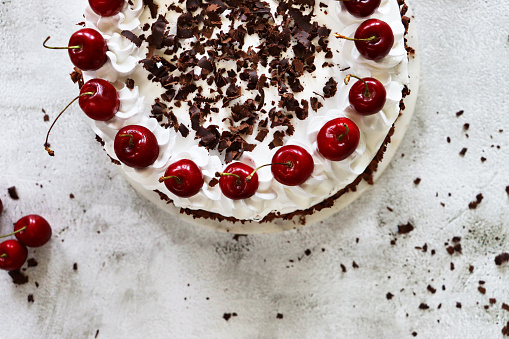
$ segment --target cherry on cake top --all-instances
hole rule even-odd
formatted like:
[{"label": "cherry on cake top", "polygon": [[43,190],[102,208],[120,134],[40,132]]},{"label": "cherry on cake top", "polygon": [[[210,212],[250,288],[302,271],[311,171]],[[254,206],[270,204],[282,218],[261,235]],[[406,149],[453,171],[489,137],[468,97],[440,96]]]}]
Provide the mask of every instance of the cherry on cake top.
[{"label": "cherry on cake top", "polygon": [[179,197],[186,198],[193,196],[200,191],[204,183],[203,174],[199,168],[192,160],[186,159],[181,159],[171,164],[165,172],[164,176],[159,179],[160,182],[164,182],[165,186],[174,194]]},{"label": "cherry on cake top", "polygon": [[312,174],[314,167],[314,162],[312,156],[302,147],[295,145],[288,145],[280,148],[278,150],[274,155],[272,159],[271,170],[274,177],[277,181],[284,185],[291,186],[295,186],[303,184]]},{"label": "cherry on cake top", "polygon": [[97,14],[101,16],[108,17],[118,14],[122,9],[126,0],[89,0],[89,4],[92,10]]},{"label": "cherry on cake top", "polygon": [[390,52],[394,44],[394,35],[390,26],[384,21],[377,19],[368,19],[359,25],[355,32],[353,39],[337,33],[333,34],[339,38],[354,41],[356,48],[365,59],[378,61],[386,57]]},{"label": "cherry on cake top", "polygon": [[224,171],[220,174],[219,185],[222,192],[227,198],[234,200],[246,199],[252,197],[257,191],[259,184],[258,176],[254,168],[240,162],[234,162],[227,166]]},{"label": "cherry on cake top", "polygon": [[380,6],[381,0],[336,0],[341,2],[342,6],[352,15],[360,18],[367,17],[374,13],[376,9]]},{"label": "cherry on cake top", "polygon": [[159,146],[155,136],[148,128],[138,125],[131,125],[121,128],[116,135],[114,141],[114,150],[117,157],[121,162],[128,166],[135,168],[144,168],[153,164],[157,159],[159,155]]},{"label": "cherry on cake top", "polygon": [[67,49],[71,61],[75,66],[84,71],[91,71],[96,70],[103,66],[107,59],[106,51],[108,50],[106,42],[101,34],[96,30],[89,28],[83,28],[71,35],[67,47],[57,47],[47,46],[46,42],[50,39],[49,35],[43,43],[43,47],[50,49]]},{"label": "cherry on cake top", "polygon": [[345,84],[349,83],[351,76],[356,78],[359,80],[350,88],[349,95],[349,99],[350,105],[358,114],[366,116],[378,113],[384,107],[386,100],[386,91],[382,83],[376,79],[370,77],[364,78],[360,78],[354,75],[349,74],[345,79]]},{"label": "cherry on cake top", "polygon": [[348,118],[344,117],[340,117],[327,122],[320,130],[317,136],[317,144],[319,153],[325,158],[334,161],[339,161],[344,160],[353,153],[359,144],[360,136],[360,131],[356,124]]},{"label": "cherry on cake top", "polygon": [[84,84],[80,91],[80,94],[69,103],[57,116],[51,125],[47,133],[44,146],[50,156],[54,156],[54,152],[49,147],[48,139],[51,131],[55,124],[61,116],[74,101],[79,100],[79,104],[84,113],[93,120],[102,121],[106,121],[112,119],[118,111],[120,104],[119,96],[114,86],[106,80],[96,78],[90,80]]}]

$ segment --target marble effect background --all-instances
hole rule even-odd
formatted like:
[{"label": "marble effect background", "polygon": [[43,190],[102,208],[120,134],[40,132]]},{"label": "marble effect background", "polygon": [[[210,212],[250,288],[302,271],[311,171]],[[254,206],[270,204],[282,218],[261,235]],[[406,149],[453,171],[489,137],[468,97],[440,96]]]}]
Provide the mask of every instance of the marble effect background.
[{"label": "marble effect background", "polygon": [[[50,141],[57,155],[50,159],[42,147],[49,123],[44,121],[43,108],[52,119],[78,92],[67,74],[73,69],[66,52],[44,50],[40,43],[50,34],[54,45],[65,44],[75,30],[86,1],[56,2],[0,0],[0,124],[2,128],[0,195],[6,209],[0,218],[0,233],[9,233],[12,223],[25,214],[40,213],[54,226],[54,236],[47,246],[28,252],[39,264],[26,269],[29,283],[17,286],[6,272],[0,272],[0,339],[8,338],[413,338],[500,338],[509,316],[502,303],[509,304],[509,264],[498,266],[493,262],[496,255],[509,250],[509,151],[509,81],[509,2],[503,0],[485,1],[463,0],[423,0],[411,2],[421,45],[421,86],[415,114],[399,152],[377,184],[348,208],[319,224],[279,234],[242,237],[218,233],[178,221],[139,197],[109,162],[76,104],[55,128]],[[462,253],[448,254],[446,246],[456,236],[461,238]],[[398,226],[409,222],[416,228],[409,234],[398,234]],[[6,191],[15,185],[21,199],[12,201]],[[467,207],[482,192],[483,200],[474,211]],[[478,292],[479,281],[484,281],[485,294]],[[468,148],[464,156],[458,155],[463,148]]]}]

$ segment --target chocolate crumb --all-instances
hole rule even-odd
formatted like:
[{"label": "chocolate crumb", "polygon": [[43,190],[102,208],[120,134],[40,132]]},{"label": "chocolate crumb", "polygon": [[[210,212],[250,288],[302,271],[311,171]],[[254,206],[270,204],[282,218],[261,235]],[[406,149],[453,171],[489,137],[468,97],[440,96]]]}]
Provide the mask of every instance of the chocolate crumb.
[{"label": "chocolate crumb", "polygon": [[505,253],[500,254],[495,257],[495,261],[496,265],[500,265],[499,266],[506,262],[509,262],[509,253],[505,252]]},{"label": "chocolate crumb", "polygon": [[419,305],[419,309],[424,310],[430,309],[429,308],[429,306],[427,304],[423,303],[422,303]]},{"label": "chocolate crumb", "polygon": [[15,186],[13,186],[8,188],[8,193],[11,199],[15,200],[19,200],[19,197]]},{"label": "chocolate crumb", "polygon": [[238,242],[241,237],[246,237],[247,239],[247,235],[245,234],[236,234],[233,236],[233,240],[237,241]]},{"label": "chocolate crumb", "polygon": [[212,187],[216,186],[219,182],[220,181],[216,178],[212,178],[209,182],[208,184],[211,188]]},{"label": "chocolate crumb", "polygon": [[465,123],[463,126],[463,127],[465,131],[469,129],[470,124],[469,123]]},{"label": "chocolate crumb", "polygon": [[459,302],[457,302],[456,305],[457,308],[461,309],[462,308],[462,304]]},{"label": "chocolate crumb", "polygon": [[509,320],[504,328],[503,326],[502,333],[505,336],[509,336]]},{"label": "chocolate crumb", "polygon": [[38,264],[38,262],[33,258],[31,258],[27,260],[27,267],[36,267]]},{"label": "chocolate crumb", "polygon": [[496,299],[494,298],[490,298],[489,301],[490,304],[495,304],[496,303]]},{"label": "chocolate crumb", "polygon": [[503,309],[507,311],[509,311],[509,305],[505,303],[502,303],[502,307],[501,305],[502,309]]},{"label": "chocolate crumb", "polygon": [[461,111],[456,112],[456,116],[458,117],[462,115],[463,115],[464,111],[463,110],[459,110]]},{"label": "chocolate crumb", "polygon": [[282,315],[284,314],[278,313],[276,317],[278,319],[283,319],[284,316]]},{"label": "chocolate crumb", "polygon": [[414,226],[409,222],[405,225],[398,225],[398,234],[407,234],[414,230]]},{"label": "chocolate crumb", "polygon": [[430,285],[428,285],[427,288],[427,290],[433,294],[437,293],[436,292],[436,289],[434,288]]},{"label": "chocolate crumb", "polygon": [[450,269],[452,272],[455,268],[455,266],[453,262],[451,262],[450,265]]},{"label": "chocolate crumb", "polygon": [[70,199],[74,199],[75,197],[73,193],[70,193],[69,197]]},{"label": "chocolate crumb", "polygon": [[340,266],[342,270],[343,273],[346,273],[347,271],[346,266],[344,264],[340,264]]},{"label": "chocolate crumb", "polygon": [[471,265],[469,267],[469,272],[472,273],[473,273],[474,269],[474,267],[475,266]]},{"label": "chocolate crumb", "polygon": [[479,285],[478,290],[481,294],[486,294],[486,288],[485,288],[481,286],[480,287]]},{"label": "chocolate crumb", "polygon": [[98,338],[99,332],[99,328],[96,332],[95,337],[93,338]]},{"label": "chocolate crumb", "polygon": [[391,300],[394,296],[392,293],[388,292],[386,295],[387,300]]},{"label": "chocolate crumb", "polygon": [[24,275],[20,270],[16,270],[12,271],[9,271],[8,273],[11,277],[14,284],[18,285],[22,285],[28,283],[29,279],[28,276]]},{"label": "chocolate crumb", "polygon": [[417,332],[413,331],[415,332],[410,333],[412,334],[412,336],[416,337],[418,335]]},{"label": "chocolate crumb", "polygon": [[477,208],[478,205],[482,202],[483,198],[483,197],[482,193],[480,193],[476,196],[476,200],[471,202],[470,202],[468,207],[472,210]]},{"label": "chocolate crumb", "polygon": [[224,313],[223,316],[223,320],[224,318],[227,322],[231,317],[236,317],[237,315],[238,314],[234,312],[232,313]]},{"label": "chocolate crumb", "polygon": [[75,263],[73,265],[73,270],[76,271],[78,270],[78,265],[79,264]]},{"label": "chocolate crumb", "polygon": [[358,264],[354,261],[353,260],[352,267],[356,269],[357,268],[359,268]]},{"label": "chocolate crumb", "polygon": [[506,186],[505,190],[508,195],[509,195],[509,186]]},{"label": "chocolate crumb", "polygon": [[414,184],[416,185],[419,185],[421,181],[421,178],[417,178],[414,180]]},{"label": "chocolate crumb", "polygon": [[27,301],[32,303],[34,302],[34,298],[33,294],[28,294]]},{"label": "chocolate crumb", "polygon": [[462,149],[459,153],[459,155],[463,157],[466,153],[467,152],[467,148],[462,148]]},{"label": "chocolate crumb", "polygon": [[305,255],[308,256],[310,256],[312,252],[310,251],[312,250],[306,249],[305,251]]}]

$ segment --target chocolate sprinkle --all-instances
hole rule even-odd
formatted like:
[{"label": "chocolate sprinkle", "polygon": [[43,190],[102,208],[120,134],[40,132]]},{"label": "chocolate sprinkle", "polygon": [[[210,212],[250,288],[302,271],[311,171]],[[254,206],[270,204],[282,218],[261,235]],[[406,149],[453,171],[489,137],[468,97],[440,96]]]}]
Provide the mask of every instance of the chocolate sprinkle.
[{"label": "chocolate sprinkle", "polygon": [[509,253],[505,252],[500,254],[495,257],[495,264],[499,266],[503,264],[504,263],[509,262]]}]

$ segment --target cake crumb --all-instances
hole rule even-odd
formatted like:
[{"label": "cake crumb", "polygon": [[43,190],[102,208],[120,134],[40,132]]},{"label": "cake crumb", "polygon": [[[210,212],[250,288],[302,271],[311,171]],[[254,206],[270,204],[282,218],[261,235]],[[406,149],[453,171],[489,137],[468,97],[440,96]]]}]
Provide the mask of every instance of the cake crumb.
[{"label": "cake crumb", "polygon": [[476,200],[469,203],[468,207],[472,210],[477,208],[478,205],[482,202],[483,198],[484,198],[482,193],[480,193],[476,196]]},{"label": "cake crumb", "polygon": [[279,319],[283,319],[284,315],[280,313],[277,313],[277,314],[276,318]]},{"label": "cake crumb", "polygon": [[8,188],[8,193],[11,199],[15,200],[19,200],[19,196],[17,192],[17,190],[15,186],[13,186]]}]

